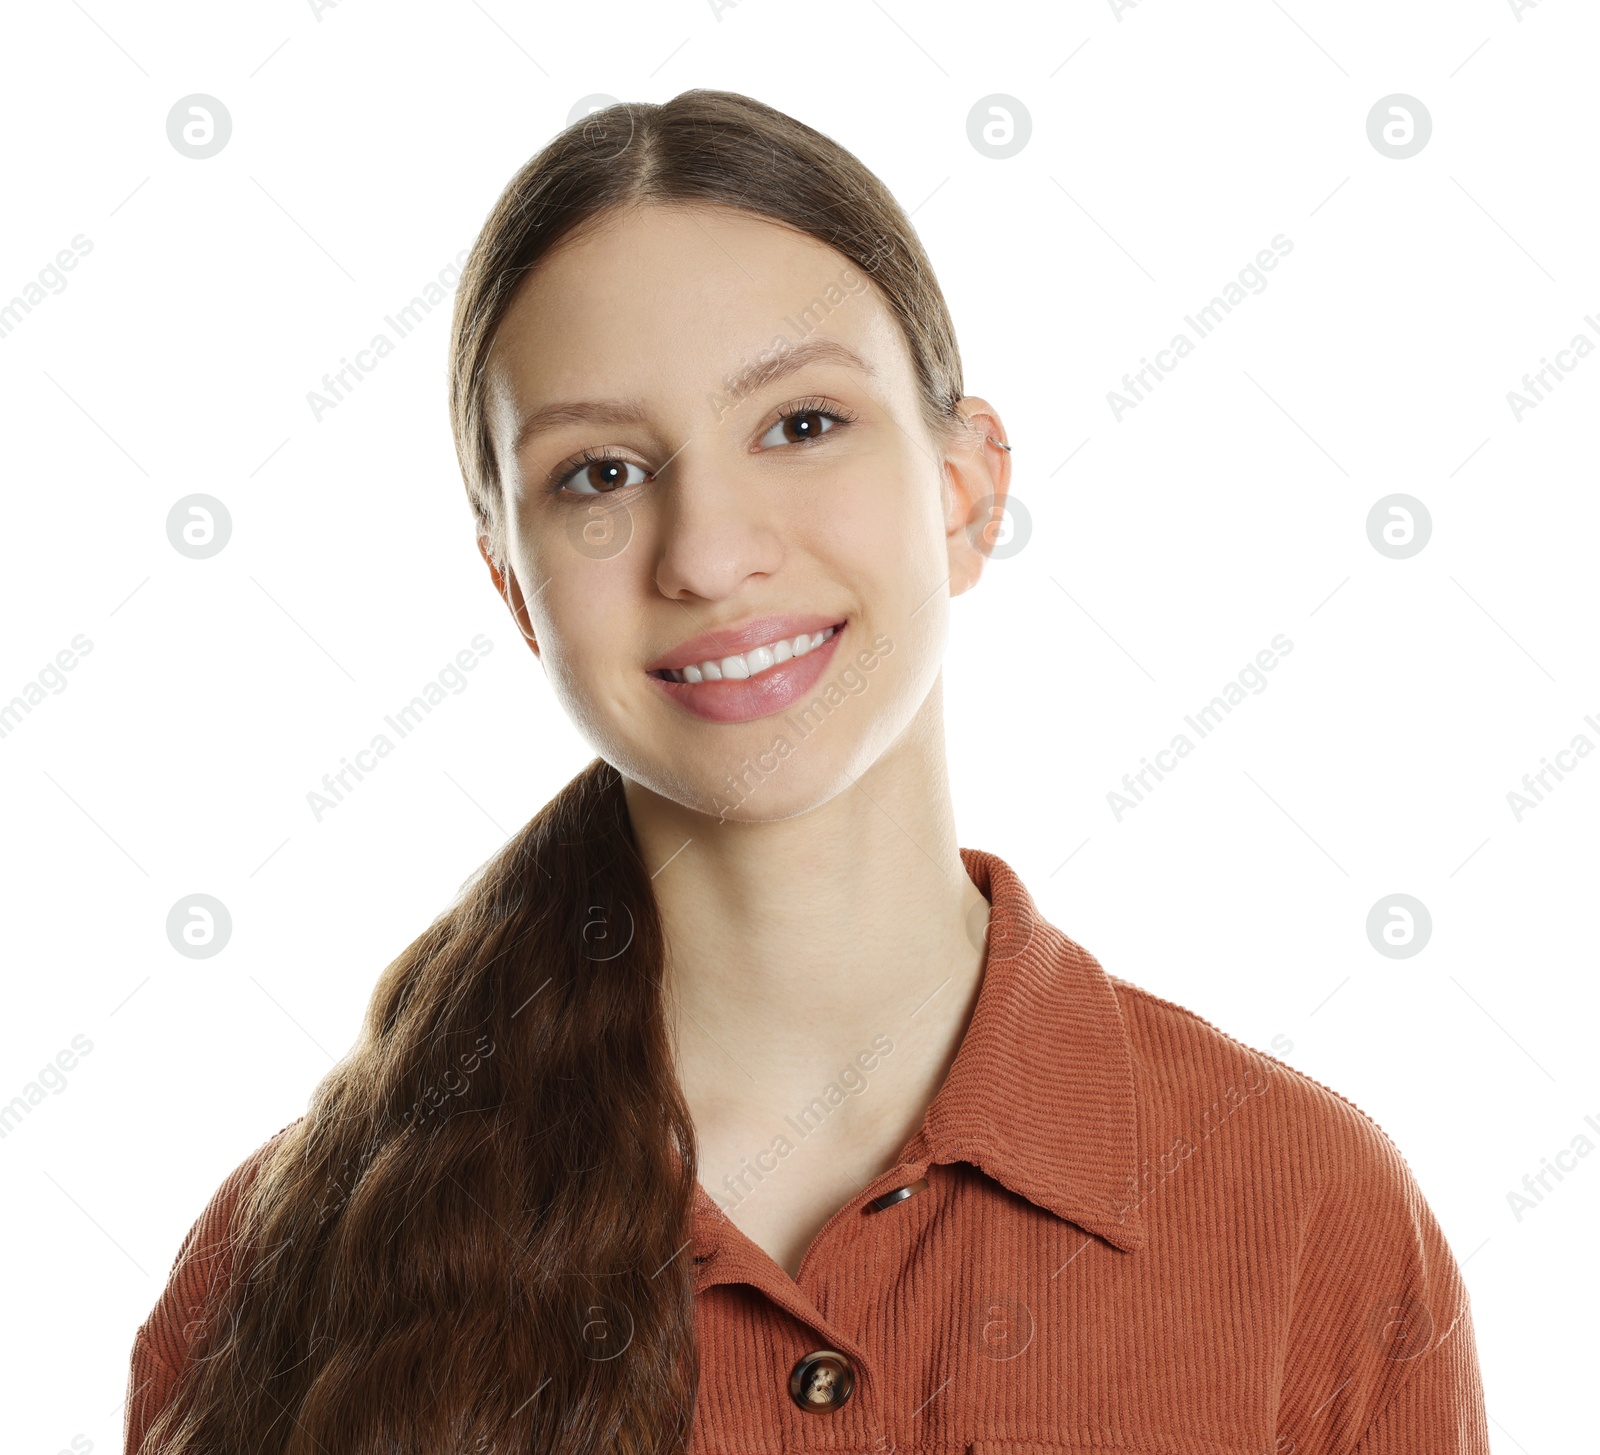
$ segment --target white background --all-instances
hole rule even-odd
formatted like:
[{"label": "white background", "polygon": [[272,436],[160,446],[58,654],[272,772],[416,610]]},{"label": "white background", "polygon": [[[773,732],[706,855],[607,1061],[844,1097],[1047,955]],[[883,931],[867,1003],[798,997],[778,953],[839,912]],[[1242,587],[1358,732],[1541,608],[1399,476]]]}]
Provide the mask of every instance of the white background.
[{"label": "white background", "polygon": [[[1581,331],[1600,342],[1594,78],[1600,23],[1580,0],[1341,3],[966,5],[688,0],[587,9],[510,0],[224,6],[83,1],[12,9],[0,111],[8,138],[0,300],[18,293],[81,233],[93,251],[0,342],[6,421],[0,702],[22,692],[80,632],[93,649],[0,743],[7,964],[0,1103],[81,1034],[94,1048],[0,1143],[7,1295],[0,1337],[8,1450],[118,1449],[129,1349],[190,1223],[229,1169],[291,1119],[354,1036],[375,977],[498,846],[591,757],[522,648],[475,552],[445,406],[446,305],[318,422],[306,395],[470,243],[500,188],[592,92],[651,102],[699,85],[747,91],[853,149],[912,212],[956,319],[969,388],[1002,409],[1032,536],[956,605],[945,687],[960,843],[1000,853],[1054,921],[1106,967],[1319,1079],[1364,1109],[1400,1146],[1466,1270],[1497,1452],[1590,1447],[1600,1157],[1586,1157],[1519,1219],[1507,1195],[1598,1121],[1594,912],[1600,759],[1590,755],[1518,822],[1506,794],[1600,717],[1594,636],[1597,355],[1517,420],[1506,394]],[[494,649],[448,702],[319,824],[305,796],[480,632]],[[1294,249],[1255,293],[1119,423],[1106,396],[1280,232]],[[1121,822],[1106,796],[1281,632],[1294,649],[1234,714]],[[168,510],[194,492],[224,501],[234,532],[222,554],[196,562],[167,544]],[[234,922],[224,954],[191,961],[167,942],[168,910],[195,892],[220,898]],[[165,134],[173,103],[198,91],[226,104],[234,135],[210,160],[180,156]],[[1414,958],[1386,959],[1367,940],[1368,910],[1400,891],[1429,907],[1433,938]],[[1374,102],[1399,91],[1426,104],[1434,134],[1409,160],[1380,156],[1365,129]],[[1034,129],[1018,156],[993,161],[967,141],[968,111],[992,92],[1020,100]],[[1433,524],[1425,550],[1395,561],[1368,543],[1368,511],[1394,492],[1422,500]]]}]

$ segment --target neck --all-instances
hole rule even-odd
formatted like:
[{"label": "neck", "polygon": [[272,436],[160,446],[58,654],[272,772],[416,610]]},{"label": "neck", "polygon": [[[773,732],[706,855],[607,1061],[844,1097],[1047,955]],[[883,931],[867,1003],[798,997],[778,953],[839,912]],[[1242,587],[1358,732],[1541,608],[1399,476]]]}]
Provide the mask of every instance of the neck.
[{"label": "neck", "polygon": [[722,821],[692,812],[627,780],[630,816],[661,912],[667,947],[667,1012],[690,1102],[779,1101],[861,1055],[881,1033],[908,1052],[900,1064],[919,1056],[943,1065],[960,1039],[981,975],[987,904],[968,878],[959,855],[945,761],[941,705],[937,686],[915,720],[856,782],[809,812],[770,822]]}]

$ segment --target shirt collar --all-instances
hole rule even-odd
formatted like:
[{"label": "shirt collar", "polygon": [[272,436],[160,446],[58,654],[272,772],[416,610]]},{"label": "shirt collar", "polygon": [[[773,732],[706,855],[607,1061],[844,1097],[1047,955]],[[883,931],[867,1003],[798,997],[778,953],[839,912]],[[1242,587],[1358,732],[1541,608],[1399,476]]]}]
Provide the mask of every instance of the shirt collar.
[{"label": "shirt collar", "polygon": [[1137,1185],[1137,1122],[1131,1046],[1112,980],[1092,956],[1041,916],[1023,883],[1009,865],[992,853],[960,849],[969,878],[991,904],[985,967],[974,1011],[947,1078],[925,1114],[921,1133],[933,1162],[967,1161],[1020,1196],[1129,1252],[1144,1247],[1147,1232],[1132,1191]]},{"label": "shirt collar", "polygon": [[[1095,959],[1042,917],[1015,871],[995,854],[959,849],[969,879],[991,904],[985,963],[976,1004],[950,1070],[904,1152],[906,1166],[965,1161],[1038,1207],[1130,1252],[1145,1246],[1146,1229],[1132,1191],[1137,1185],[1136,1109],[1131,1046],[1112,982]],[[741,1238],[725,1239],[729,1219],[697,1181],[694,1191],[696,1286],[745,1278],[767,1287],[771,1260]],[[704,1263],[720,1244],[726,1247],[717,1273]],[[778,1279],[770,1288],[789,1296],[787,1280]],[[882,1192],[895,1186],[885,1173]]]}]

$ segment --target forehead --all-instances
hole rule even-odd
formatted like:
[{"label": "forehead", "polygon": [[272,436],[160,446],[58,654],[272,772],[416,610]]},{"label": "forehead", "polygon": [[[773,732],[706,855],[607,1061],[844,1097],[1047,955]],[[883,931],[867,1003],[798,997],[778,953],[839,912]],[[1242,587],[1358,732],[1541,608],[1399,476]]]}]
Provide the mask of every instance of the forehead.
[{"label": "forehead", "polygon": [[521,286],[500,325],[486,371],[489,393],[508,425],[556,399],[689,396],[703,403],[705,391],[776,345],[828,337],[846,344],[864,357],[886,388],[910,377],[910,358],[889,307],[866,272],[824,243],[791,228],[729,208],[647,206],[619,211],[557,245]]}]

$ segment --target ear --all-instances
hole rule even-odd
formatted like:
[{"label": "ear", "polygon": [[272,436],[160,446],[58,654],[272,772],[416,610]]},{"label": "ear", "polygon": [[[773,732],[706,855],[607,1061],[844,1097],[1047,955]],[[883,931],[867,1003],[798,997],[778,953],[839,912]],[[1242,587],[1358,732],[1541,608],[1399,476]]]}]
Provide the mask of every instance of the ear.
[{"label": "ear", "polygon": [[1000,445],[1006,438],[1001,420],[991,404],[977,396],[965,396],[958,405],[972,427],[954,440],[943,459],[950,596],[960,595],[975,585],[989,556],[1000,536],[1011,475],[1011,453]]},{"label": "ear", "polygon": [[537,658],[540,651],[531,623],[526,602],[514,572],[507,567],[503,570],[495,562],[488,537],[480,532],[477,538],[478,548],[489,570],[496,591],[505,601],[519,630]]}]

